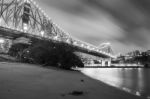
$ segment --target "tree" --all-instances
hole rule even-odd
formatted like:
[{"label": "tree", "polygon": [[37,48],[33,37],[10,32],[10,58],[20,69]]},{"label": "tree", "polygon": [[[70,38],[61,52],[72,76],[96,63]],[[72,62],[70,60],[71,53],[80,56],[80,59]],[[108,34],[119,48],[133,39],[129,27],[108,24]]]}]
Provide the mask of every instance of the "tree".
[{"label": "tree", "polygon": [[71,69],[73,67],[84,67],[84,65],[81,60],[79,56],[78,56],[73,52],[75,52],[74,48],[69,46],[67,43],[59,42],[40,41],[32,43],[32,45],[25,44],[19,43],[12,45],[10,49],[9,50],[9,54],[12,56],[14,56],[21,60],[19,61],[30,63],[40,64],[44,66],[52,66],[59,67],[65,69]]},{"label": "tree", "polygon": [[80,57],[79,57],[74,53],[74,49],[69,46],[68,44],[64,43],[55,43],[57,42],[53,43],[47,42],[43,41],[45,42],[40,42],[36,44],[35,44],[31,47],[28,49],[28,53],[27,54],[26,52],[26,56],[25,55],[24,53],[22,57],[28,57],[28,59],[32,60],[34,63],[41,64],[45,66],[53,66],[62,68],[66,69],[70,69],[70,68],[78,66],[79,67],[83,67],[84,65],[81,60]]},{"label": "tree", "polygon": [[8,53],[10,55],[15,57],[20,58],[21,55],[23,51],[24,50],[30,46],[27,44],[22,43],[18,43],[13,45],[12,45],[9,50]]}]

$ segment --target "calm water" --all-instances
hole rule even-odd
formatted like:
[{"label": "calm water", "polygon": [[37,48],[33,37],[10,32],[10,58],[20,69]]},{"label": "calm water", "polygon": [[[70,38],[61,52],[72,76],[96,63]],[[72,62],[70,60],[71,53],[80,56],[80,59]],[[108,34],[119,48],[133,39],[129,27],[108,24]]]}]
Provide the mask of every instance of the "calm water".
[{"label": "calm water", "polygon": [[103,81],[103,82],[113,86],[117,87],[126,91],[134,94],[139,96],[148,97],[146,98],[150,99],[150,69],[136,68],[137,69],[133,68],[135,69],[127,68],[85,68],[81,70],[84,74],[89,76],[93,78],[98,80]]}]

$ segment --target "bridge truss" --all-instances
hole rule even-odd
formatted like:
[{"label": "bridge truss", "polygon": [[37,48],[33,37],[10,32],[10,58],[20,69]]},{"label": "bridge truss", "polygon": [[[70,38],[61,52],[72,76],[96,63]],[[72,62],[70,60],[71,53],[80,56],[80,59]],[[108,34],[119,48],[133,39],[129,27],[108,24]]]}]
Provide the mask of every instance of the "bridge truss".
[{"label": "bridge truss", "polygon": [[95,51],[95,52],[103,54],[109,57],[114,58],[115,56],[107,51],[103,50],[100,48],[95,46],[79,40],[75,38],[70,36],[69,33],[65,32],[49,18],[47,14],[37,5],[35,1],[31,0],[0,0],[0,26],[5,28],[9,28],[15,30],[20,31],[21,34],[22,32],[31,34],[43,37],[44,38],[46,38],[63,42],[70,44],[74,46],[80,47],[86,49],[90,51]]},{"label": "bridge truss", "polygon": [[103,43],[98,46],[100,50],[105,51],[103,52],[109,53],[113,55],[114,53],[111,46],[111,43],[107,42],[105,43]]}]

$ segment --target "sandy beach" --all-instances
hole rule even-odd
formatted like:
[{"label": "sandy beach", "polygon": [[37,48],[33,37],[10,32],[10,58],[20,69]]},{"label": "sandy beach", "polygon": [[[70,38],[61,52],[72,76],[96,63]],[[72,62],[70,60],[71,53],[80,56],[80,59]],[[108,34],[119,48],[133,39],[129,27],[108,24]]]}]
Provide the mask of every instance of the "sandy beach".
[{"label": "sandy beach", "polygon": [[123,91],[113,87],[107,85],[101,82],[84,75],[81,73],[77,71],[70,71],[53,68],[44,68],[40,66],[26,64],[16,63],[6,63],[2,62],[4,63],[0,63],[0,99],[144,99],[141,97],[139,97]]}]

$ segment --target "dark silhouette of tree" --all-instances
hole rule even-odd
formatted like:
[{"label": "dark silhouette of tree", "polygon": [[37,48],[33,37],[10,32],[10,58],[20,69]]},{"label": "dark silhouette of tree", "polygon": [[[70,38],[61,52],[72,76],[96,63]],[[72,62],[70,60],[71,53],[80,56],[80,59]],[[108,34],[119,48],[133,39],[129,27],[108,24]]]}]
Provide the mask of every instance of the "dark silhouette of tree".
[{"label": "dark silhouette of tree", "polygon": [[18,43],[13,45],[12,45],[9,50],[8,53],[10,55],[15,57],[20,58],[21,55],[24,49],[28,48],[30,46],[27,44],[22,43]]},{"label": "dark silhouette of tree", "polygon": [[42,41],[44,42],[39,42],[35,44],[34,44],[23,52],[22,56],[23,60],[25,60],[31,63],[31,61],[34,63],[38,64],[42,64],[44,66],[53,66],[62,68],[67,69],[71,69],[73,67],[83,67],[84,65],[81,60],[79,56],[78,56],[74,53],[74,49],[69,46],[68,44],[61,42],[62,43],[54,42],[50,42]]},{"label": "dark silhouette of tree", "polygon": [[65,69],[71,69],[73,67],[84,67],[84,65],[81,60],[79,56],[74,53],[75,52],[74,48],[70,47],[67,43],[59,42],[40,41],[39,41],[32,43],[31,45],[22,43],[18,43],[11,46],[8,53],[9,53],[9,55],[13,56],[20,60],[21,62],[25,62],[30,63],[40,64],[44,66],[52,66],[59,67]]},{"label": "dark silhouette of tree", "polygon": [[150,55],[148,55],[143,52],[141,56],[138,56],[134,57],[134,61],[140,62],[142,64],[146,67],[150,67]]}]

